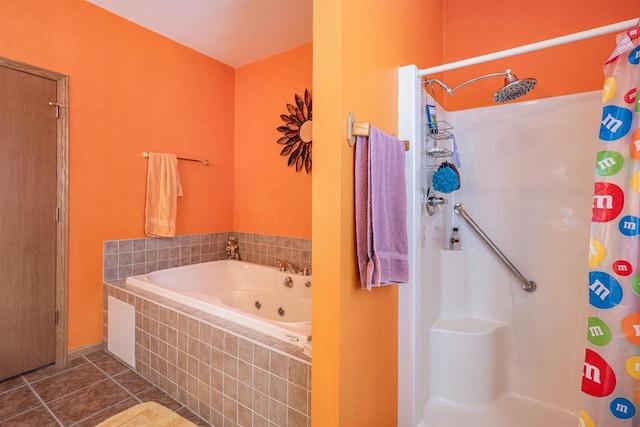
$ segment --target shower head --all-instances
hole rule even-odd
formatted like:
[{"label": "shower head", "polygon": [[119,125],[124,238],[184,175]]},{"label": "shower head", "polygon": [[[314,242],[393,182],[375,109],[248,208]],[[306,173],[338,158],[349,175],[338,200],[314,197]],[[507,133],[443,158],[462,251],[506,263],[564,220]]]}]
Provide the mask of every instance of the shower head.
[{"label": "shower head", "polygon": [[535,78],[528,78],[520,80],[508,70],[504,82],[506,85],[495,93],[493,99],[496,102],[504,102],[511,101],[526,94],[536,87],[537,81]]},{"label": "shower head", "polygon": [[508,102],[526,94],[534,88],[537,82],[537,80],[533,78],[528,78],[520,81],[514,74],[512,74],[510,68],[505,71],[506,72],[489,74],[474,78],[463,83],[452,89],[449,88],[446,84],[435,78],[429,79],[425,79],[424,84],[432,86],[435,83],[443,88],[449,95],[453,95],[454,92],[465,85],[490,77],[505,76],[505,86],[496,92],[493,98],[494,102]]}]

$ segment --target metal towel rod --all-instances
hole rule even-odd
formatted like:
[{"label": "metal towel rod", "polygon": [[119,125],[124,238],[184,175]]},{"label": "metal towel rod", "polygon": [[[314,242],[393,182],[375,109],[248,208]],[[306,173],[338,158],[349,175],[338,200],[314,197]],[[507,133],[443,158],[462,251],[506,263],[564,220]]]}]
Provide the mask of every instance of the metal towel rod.
[{"label": "metal towel rod", "polygon": [[528,280],[512,263],[473,220],[465,210],[464,205],[459,203],[454,206],[454,211],[466,221],[472,229],[497,256],[503,263],[519,280],[523,289],[528,292],[532,292],[536,290],[537,286],[533,280]]},{"label": "metal towel rod", "polygon": [[[211,163],[207,160],[205,159],[199,160],[201,159],[194,159],[181,157],[177,157],[178,160],[182,160],[186,161],[197,162],[202,163],[203,166],[206,166],[210,164]],[[143,157],[148,158],[149,156],[149,152],[143,152]]]}]

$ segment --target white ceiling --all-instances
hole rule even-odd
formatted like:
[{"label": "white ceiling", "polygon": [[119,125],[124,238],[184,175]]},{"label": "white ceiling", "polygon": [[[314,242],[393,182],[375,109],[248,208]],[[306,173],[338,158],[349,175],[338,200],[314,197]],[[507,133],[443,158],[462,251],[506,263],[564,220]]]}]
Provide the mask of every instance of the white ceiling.
[{"label": "white ceiling", "polygon": [[111,12],[233,67],[238,67],[285,51],[312,41],[312,0],[86,0]]}]

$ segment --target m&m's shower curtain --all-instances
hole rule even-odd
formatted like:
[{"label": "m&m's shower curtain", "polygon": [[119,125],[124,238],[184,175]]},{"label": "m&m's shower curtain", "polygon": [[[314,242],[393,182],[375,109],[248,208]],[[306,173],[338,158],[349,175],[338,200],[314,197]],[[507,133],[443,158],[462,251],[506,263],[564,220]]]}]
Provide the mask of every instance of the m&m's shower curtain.
[{"label": "m&m's shower curtain", "polygon": [[602,96],[603,106],[596,159],[589,262],[589,298],[590,308],[587,335],[587,346],[583,370],[582,387],[583,395],[579,423],[579,427],[640,427],[640,97],[638,93],[640,86],[640,27],[635,27],[617,37],[617,46],[604,68],[605,80]]}]

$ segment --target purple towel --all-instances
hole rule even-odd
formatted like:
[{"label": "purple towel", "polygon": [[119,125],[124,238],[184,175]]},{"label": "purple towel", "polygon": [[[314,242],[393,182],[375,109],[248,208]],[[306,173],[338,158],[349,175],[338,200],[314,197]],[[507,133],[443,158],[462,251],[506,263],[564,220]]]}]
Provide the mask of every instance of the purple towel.
[{"label": "purple towel", "polygon": [[386,134],[371,126],[370,137],[357,137],[355,160],[355,196],[356,248],[361,287],[368,290],[374,287],[397,283],[408,283],[408,246],[406,216],[405,150],[403,142],[395,137]]}]

